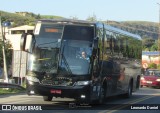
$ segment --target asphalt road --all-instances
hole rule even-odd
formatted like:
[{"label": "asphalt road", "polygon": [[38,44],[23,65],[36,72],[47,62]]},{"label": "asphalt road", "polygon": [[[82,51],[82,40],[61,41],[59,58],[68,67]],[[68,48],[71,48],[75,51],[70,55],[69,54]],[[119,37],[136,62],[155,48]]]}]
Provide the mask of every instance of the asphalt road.
[{"label": "asphalt road", "polygon": [[[16,111],[0,111],[1,112],[12,112],[22,112],[19,110],[18,111],[16,109],[26,109],[26,110],[31,109],[27,106],[36,107],[32,109],[43,109],[37,113],[42,113],[40,112],[46,113],[52,113],[56,112],[60,113],[64,113],[69,112],[67,113],[77,112],[75,113],[81,112],[79,113],[85,112],[90,113],[88,112],[95,113],[141,113],[159,113],[160,111],[160,89],[158,89],[143,87],[145,88],[140,88],[140,90],[134,93],[132,97],[128,99],[125,99],[120,96],[109,98],[107,99],[105,104],[101,105],[88,105],[84,104],[80,105],[75,104],[73,99],[63,98],[64,99],[58,98],[52,98],[54,99],[50,102],[45,102],[41,96],[29,96],[25,94],[0,95],[0,103],[2,108],[2,105],[12,105],[12,109],[16,110]],[[25,112],[29,113],[30,111],[27,111],[23,110],[23,113]],[[42,110],[45,108],[50,110]],[[33,112],[31,113],[38,112],[36,111],[31,111]],[[21,106],[21,108],[18,108],[18,106]]]}]

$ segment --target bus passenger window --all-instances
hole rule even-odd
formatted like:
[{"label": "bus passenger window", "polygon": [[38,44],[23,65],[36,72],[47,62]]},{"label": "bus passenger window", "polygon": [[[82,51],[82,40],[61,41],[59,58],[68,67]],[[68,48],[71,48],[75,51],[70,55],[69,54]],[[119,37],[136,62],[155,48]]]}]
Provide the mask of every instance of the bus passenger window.
[{"label": "bus passenger window", "polygon": [[112,38],[110,38],[109,45],[111,53],[112,51]]},{"label": "bus passenger window", "polygon": [[119,52],[118,40],[116,39],[113,40],[114,44],[114,50],[115,52]]},{"label": "bus passenger window", "polygon": [[125,68],[123,68],[125,67],[121,68],[120,73],[119,81],[123,81],[125,78]]},{"label": "bus passenger window", "polygon": [[123,40],[120,40],[120,51],[123,52],[124,50],[124,46],[123,48],[124,43],[123,45]]}]

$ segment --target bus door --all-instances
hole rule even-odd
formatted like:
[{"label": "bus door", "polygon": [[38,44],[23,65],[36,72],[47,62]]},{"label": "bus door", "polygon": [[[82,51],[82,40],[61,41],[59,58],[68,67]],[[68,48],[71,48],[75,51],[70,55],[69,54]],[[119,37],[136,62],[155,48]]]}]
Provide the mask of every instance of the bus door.
[{"label": "bus door", "polygon": [[101,88],[101,82],[100,69],[101,63],[98,58],[99,54],[99,50],[98,49],[94,49],[93,51],[92,64],[93,62],[92,66],[93,64],[92,78],[93,83],[92,86],[93,90],[92,91],[92,97],[91,95],[92,100],[93,100],[97,99],[95,100],[99,99],[100,92]]}]

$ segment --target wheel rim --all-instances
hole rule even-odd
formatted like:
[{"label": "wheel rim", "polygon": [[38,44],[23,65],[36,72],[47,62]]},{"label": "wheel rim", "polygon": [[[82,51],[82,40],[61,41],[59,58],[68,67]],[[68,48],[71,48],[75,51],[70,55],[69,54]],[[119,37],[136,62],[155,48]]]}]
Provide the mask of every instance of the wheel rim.
[{"label": "wheel rim", "polygon": [[132,94],[132,90],[131,85],[130,83],[128,91],[128,95],[131,96]]}]

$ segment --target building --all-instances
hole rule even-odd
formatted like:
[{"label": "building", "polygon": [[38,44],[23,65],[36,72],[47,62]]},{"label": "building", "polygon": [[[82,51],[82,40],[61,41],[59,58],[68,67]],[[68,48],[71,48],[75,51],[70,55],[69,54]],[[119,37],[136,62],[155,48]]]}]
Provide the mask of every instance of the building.
[{"label": "building", "polygon": [[23,26],[16,27],[12,28],[9,28],[5,30],[5,36],[6,40],[10,41],[10,42],[12,46],[13,51],[12,62],[12,76],[15,77],[23,78],[26,74],[27,64],[28,60],[27,62],[28,54],[26,52],[20,51],[20,41],[22,33],[29,33],[33,32],[34,28],[34,26],[23,25]]},{"label": "building", "polygon": [[22,33],[29,33],[33,32],[34,28],[34,26],[23,25],[23,26],[16,27],[12,28],[7,28],[9,29],[5,30],[5,38],[11,42],[13,49],[14,50],[20,50],[20,41]]}]

